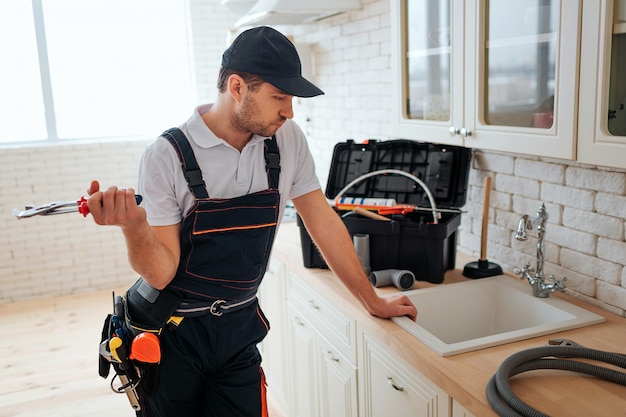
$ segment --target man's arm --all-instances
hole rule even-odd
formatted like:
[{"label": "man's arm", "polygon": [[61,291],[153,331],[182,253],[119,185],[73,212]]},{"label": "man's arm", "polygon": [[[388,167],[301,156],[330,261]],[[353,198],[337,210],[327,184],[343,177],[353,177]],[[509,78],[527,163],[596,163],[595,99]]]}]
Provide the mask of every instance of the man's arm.
[{"label": "man's arm", "polygon": [[139,274],[152,286],[160,290],[164,288],[173,278],[177,270],[180,257],[180,224],[168,226],[152,227],[147,222],[145,210],[137,205],[133,189],[119,189],[113,186],[104,191],[100,191],[98,181],[93,181],[88,191],[89,195],[88,205],[95,222],[100,225],[114,225],[120,227],[126,240],[129,262],[132,268]]},{"label": "man's arm", "polygon": [[364,271],[356,253],[350,236],[341,219],[328,204],[325,197],[319,189],[292,200],[294,205],[313,240],[319,249],[330,268],[366,309],[371,314],[383,318],[388,318],[396,316],[407,316],[415,320],[418,312],[415,307],[406,296],[401,294],[393,297],[379,297],[375,292]]}]

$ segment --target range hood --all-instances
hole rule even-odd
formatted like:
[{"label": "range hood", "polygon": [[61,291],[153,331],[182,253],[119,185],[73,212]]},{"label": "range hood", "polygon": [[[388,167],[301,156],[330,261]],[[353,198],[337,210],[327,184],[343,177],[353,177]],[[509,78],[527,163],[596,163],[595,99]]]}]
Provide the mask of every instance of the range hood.
[{"label": "range hood", "polygon": [[348,11],[353,10],[359,10],[361,6],[360,0],[258,0],[251,8],[246,15],[236,22],[237,27],[243,26],[264,24],[265,25],[283,25],[310,23]]},{"label": "range hood", "polygon": [[237,16],[242,16],[246,14],[252,7],[256,2],[256,0],[220,0],[220,4],[228,8],[230,12],[231,12]]}]

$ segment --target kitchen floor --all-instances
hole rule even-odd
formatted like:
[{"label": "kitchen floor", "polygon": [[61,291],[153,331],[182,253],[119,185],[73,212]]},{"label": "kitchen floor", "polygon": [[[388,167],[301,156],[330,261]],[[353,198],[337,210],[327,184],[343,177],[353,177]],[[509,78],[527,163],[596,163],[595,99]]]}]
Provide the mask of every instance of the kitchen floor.
[{"label": "kitchen floor", "polygon": [[[111,376],[105,381],[98,374],[98,348],[103,321],[112,308],[112,291],[96,291],[82,294],[24,301],[0,305],[0,417],[89,417],[135,416],[125,395],[113,393],[109,387]],[[283,411],[273,404],[270,387],[268,394],[270,417],[286,417]]]}]

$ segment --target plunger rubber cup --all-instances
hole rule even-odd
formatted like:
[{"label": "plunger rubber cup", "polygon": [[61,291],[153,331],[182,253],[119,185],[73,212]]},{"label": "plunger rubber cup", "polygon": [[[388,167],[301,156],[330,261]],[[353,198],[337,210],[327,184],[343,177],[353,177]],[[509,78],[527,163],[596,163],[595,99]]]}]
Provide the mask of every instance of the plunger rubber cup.
[{"label": "plunger rubber cup", "polygon": [[503,270],[498,264],[491,262],[487,260],[477,260],[479,261],[467,263],[464,268],[463,275],[469,278],[475,279],[501,275],[503,274]]}]

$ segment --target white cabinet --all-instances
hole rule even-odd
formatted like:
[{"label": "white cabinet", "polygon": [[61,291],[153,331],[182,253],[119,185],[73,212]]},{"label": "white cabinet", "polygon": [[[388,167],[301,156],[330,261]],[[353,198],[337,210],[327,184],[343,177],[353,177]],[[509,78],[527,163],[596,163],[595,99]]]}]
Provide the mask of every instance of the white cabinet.
[{"label": "white cabinet", "polygon": [[290,403],[290,415],[297,417],[358,417],[356,352],[355,337],[355,322],[325,300],[292,272],[288,272],[289,292],[288,296],[290,337],[290,358],[292,397]]},{"label": "white cabinet", "polygon": [[626,2],[622,0],[610,1],[585,1],[583,5],[583,23],[580,72],[581,84],[579,109],[578,160],[586,163],[619,167],[626,167],[626,64],[626,9]]},{"label": "white cabinet", "polygon": [[278,259],[272,258],[267,272],[259,291],[261,305],[270,323],[271,328],[269,334],[259,346],[268,383],[268,389],[286,412],[292,417],[358,417],[356,368],[355,322],[340,312],[284,266]]},{"label": "white cabinet", "polygon": [[260,305],[270,324],[270,331],[259,347],[262,357],[262,366],[266,375],[268,389],[273,397],[280,405],[282,409],[286,409],[289,396],[289,370],[285,358],[287,354],[287,319],[286,296],[286,269],[284,264],[275,258],[271,258],[267,271],[259,290]]},{"label": "white cabinet", "polygon": [[391,11],[393,86],[393,121],[394,133],[399,137],[420,140],[425,140],[461,146],[464,145],[465,136],[460,134],[460,129],[465,125],[464,114],[464,75],[465,55],[464,51],[465,3],[445,1],[432,2],[401,0],[391,0]]},{"label": "white cabinet", "polygon": [[318,354],[320,359],[319,368],[319,395],[321,411],[319,415],[329,417],[358,417],[357,386],[357,370],[356,365],[344,356],[329,342],[321,335],[318,336]]},{"label": "white cabinet", "polygon": [[389,415],[396,417],[448,417],[450,413],[450,401],[449,396],[430,381],[399,358],[395,358],[380,344],[365,333],[360,333],[358,346],[359,358],[359,389],[360,415],[364,417],[375,417]]},{"label": "white cabinet", "polygon": [[304,315],[290,301],[289,306],[289,316],[291,323],[292,340],[290,346],[292,354],[291,358],[293,395],[290,410],[293,417],[358,417],[356,374],[356,366],[339,352]]},{"label": "white cabinet", "polygon": [[323,296],[303,279],[287,268],[279,261],[273,259],[260,293],[262,304],[272,326],[270,333],[261,346],[268,382],[268,390],[284,399],[282,406],[289,417],[376,417],[380,416],[409,417],[474,417],[446,393],[407,363],[396,356],[381,343],[359,329],[355,320]]},{"label": "white cabinet", "polygon": [[339,352],[351,361],[356,363],[356,324],[354,320],[346,315],[329,302],[310,286],[301,279],[293,271],[287,271],[287,281],[288,299],[319,331],[324,337],[328,339]]},{"label": "white cabinet", "polygon": [[289,312],[290,339],[288,344],[289,354],[287,358],[291,371],[290,377],[291,395],[287,410],[290,416],[297,417],[315,417],[319,416],[318,384],[317,365],[316,331],[308,320],[290,305]]},{"label": "white cabinet", "polygon": [[455,400],[453,400],[452,403],[452,417],[476,417],[464,407]]},{"label": "white cabinet", "polygon": [[401,23],[392,25],[393,64],[396,69],[394,75],[394,133],[400,137],[487,149],[571,159],[575,157],[576,115],[578,92],[578,65],[581,0],[547,0],[540,5],[536,2],[471,0],[441,0],[437,2],[422,0],[392,0],[392,21]]}]

